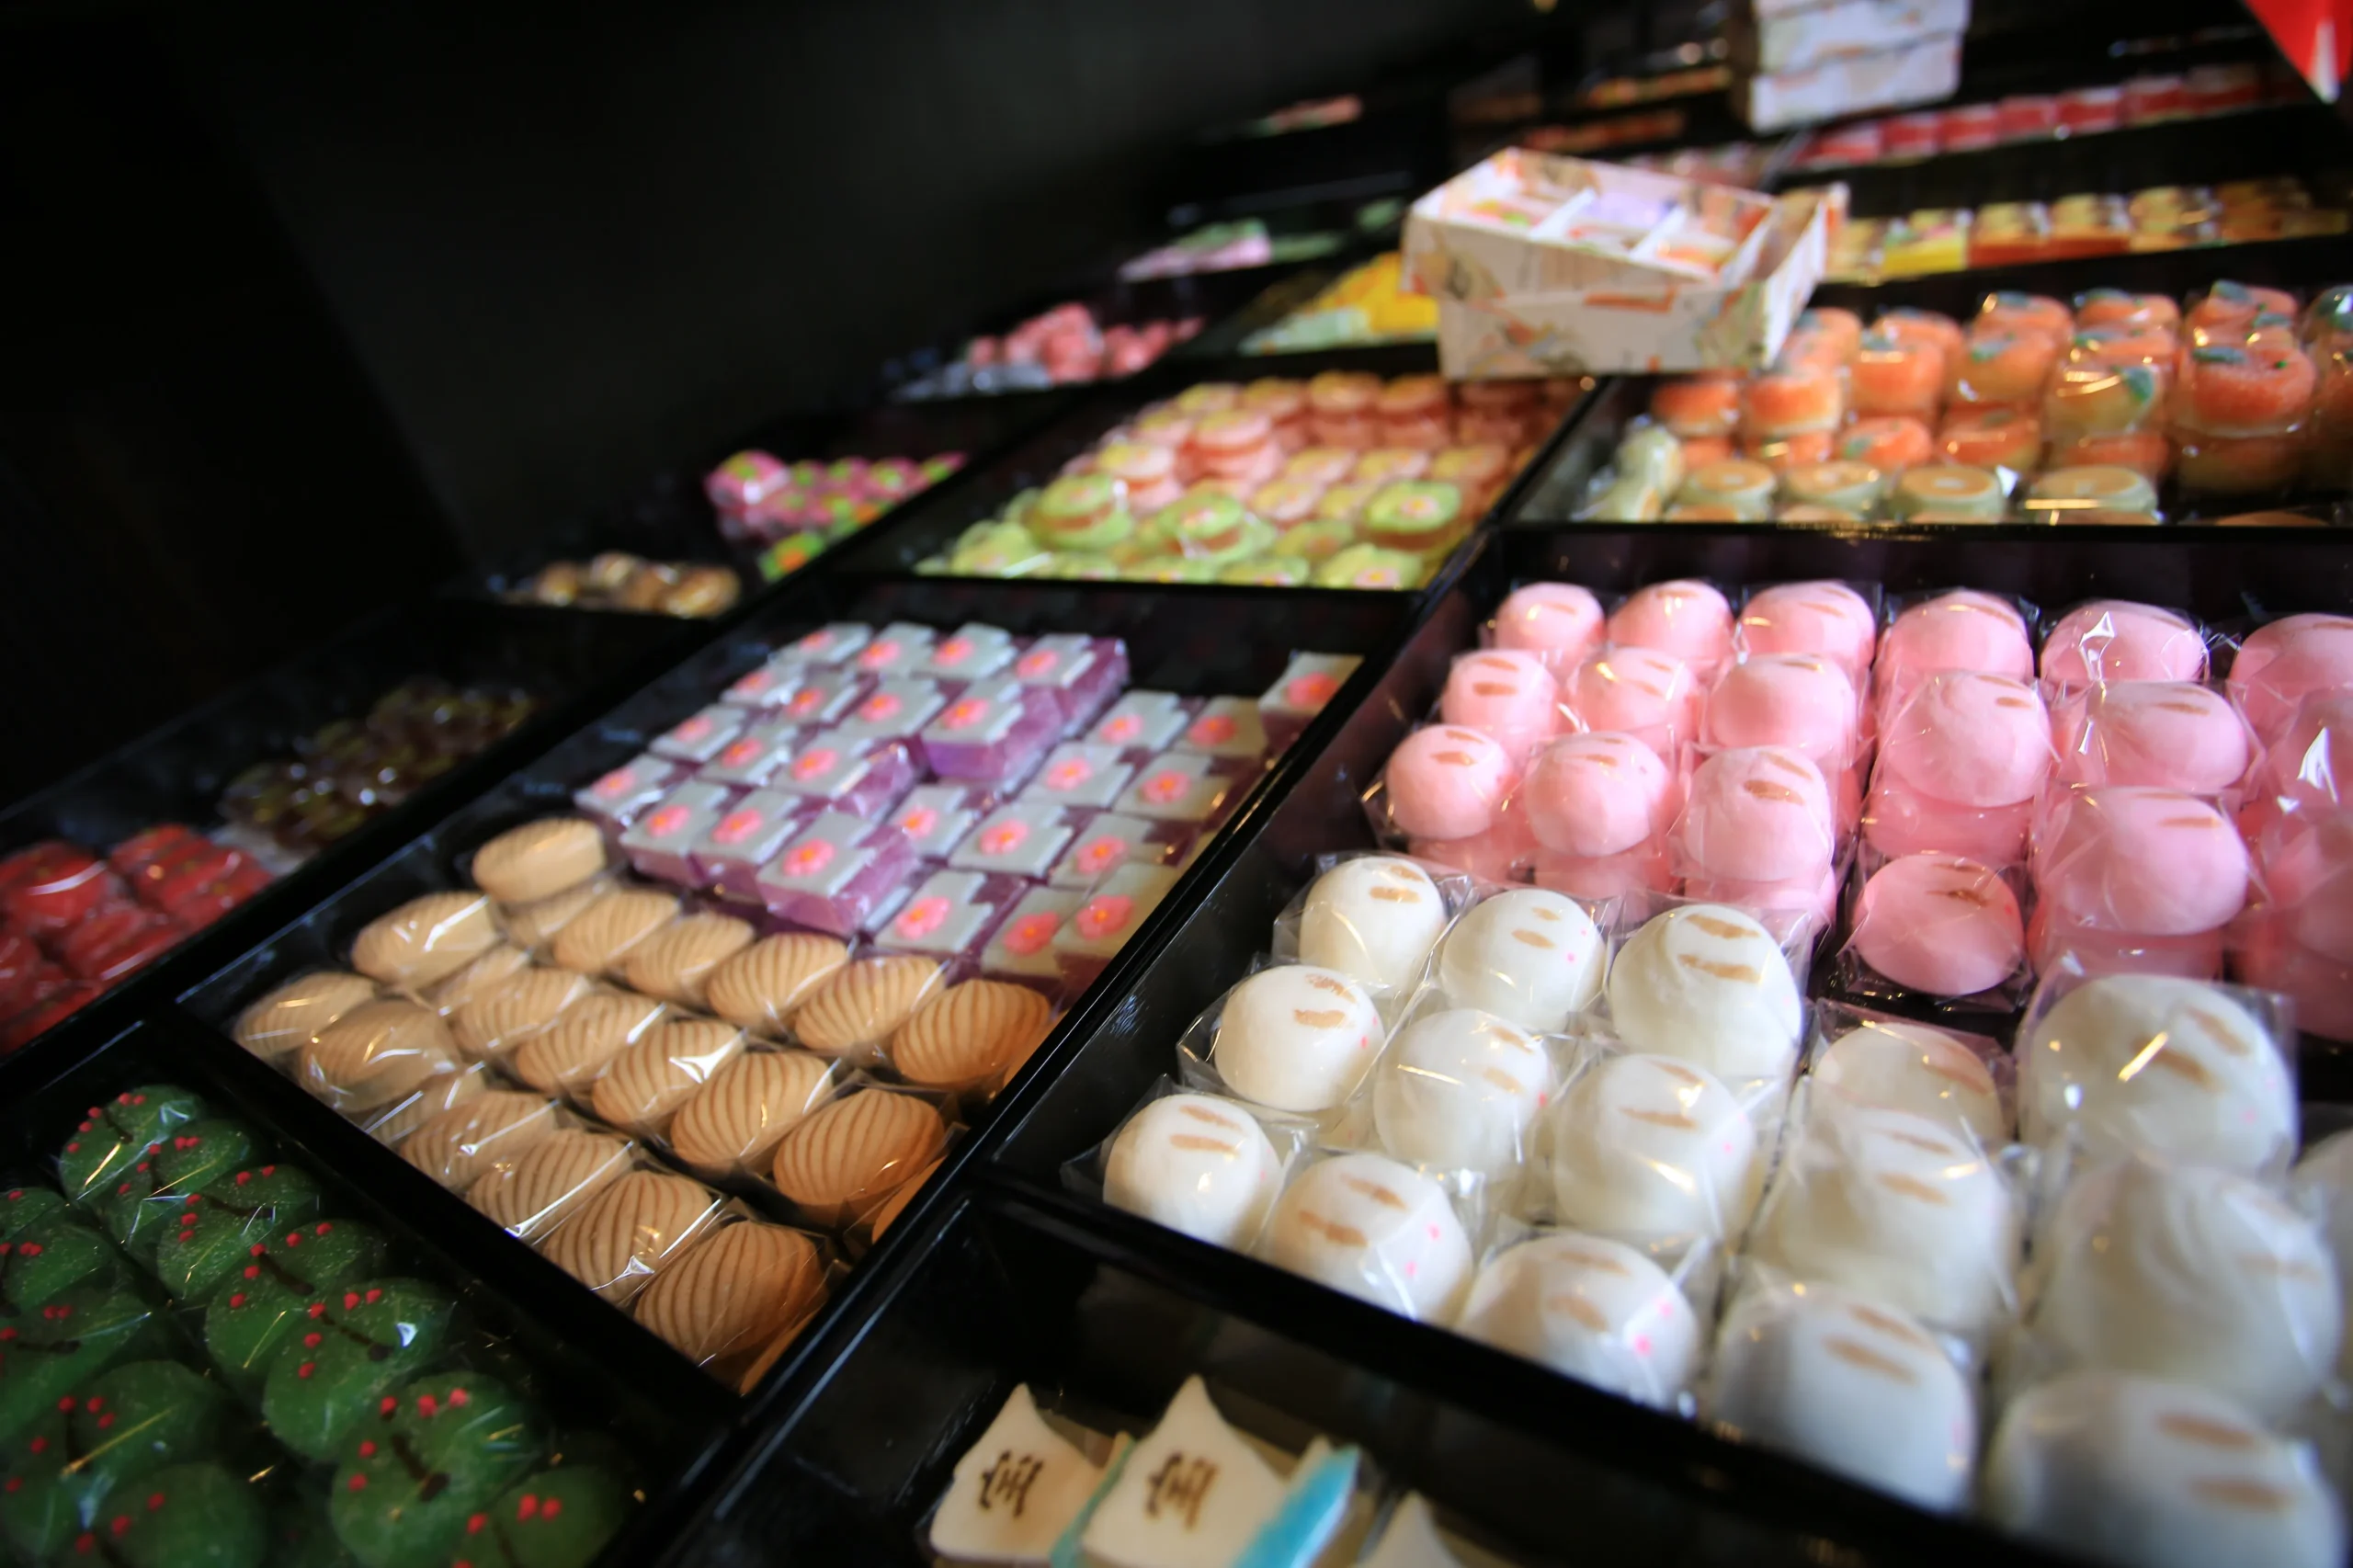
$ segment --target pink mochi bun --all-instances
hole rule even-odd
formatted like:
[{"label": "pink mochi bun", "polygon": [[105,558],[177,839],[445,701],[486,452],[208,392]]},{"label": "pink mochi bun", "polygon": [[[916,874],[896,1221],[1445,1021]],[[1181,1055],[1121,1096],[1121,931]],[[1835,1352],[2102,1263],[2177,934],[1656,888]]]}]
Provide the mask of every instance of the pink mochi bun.
[{"label": "pink mochi bun", "polygon": [[1712,668],[1730,656],[1733,617],[1725,597],[1711,585],[1694,580],[1677,580],[1646,586],[1627,598],[1607,620],[1608,635],[1612,643],[1648,648],[1674,655],[1699,668]]},{"label": "pink mochi bun", "polygon": [[2225,685],[2266,744],[2274,744],[2288,727],[2299,704],[2310,694],[2325,689],[2353,687],[2353,618],[2324,614],[2298,614],[2274,621],[2251,633],[2238,650]]},{"label": "pink mochi bun", "polygon": [[2202,635],[2188,619],[2172,611],[2126,601],[2102,600],[2082,605],[2063,617],[2044,642],[2040,676],[2047,685],[2068,687],[2122,681],[2199,681],[2207,675],[2207,653]]},{"label": "pink mochi bun", "polygon": [[1678,804],[1675,776],[1646,744],[1622,733],[1573,734],[1555,741],[1537,756],[1529,769],[1519,798],[1532,835],[1544,849],[1582,859],[1608,857],[1662,842]]},{"label": "pink mochi bun", "polygon": [[2254,921],[2244,949],[2235,956],[2235,975],[2248,984],[2285,994],[2294,1002],[2294,1022],[2300,1029],[2332,1040],[2353,1041],[2353,965],[2326,958],[2295,942],[2278,919]]},{"label": "pink mochi bun", "polygon": [[1826,773],[1847,767],[1857,754],[1859,702],[1845,671],[1825,656],[1812,653],[1755,654],[1726,671],[1707,698],[1700,731],[1701,744],[1716,748],[1781,745],[1804,755]]},{"label": "pink mochi bun", "polygon": [[1877,851],[1890,858],[1936,852],[1966,858],[1995,868],[2025,862],[2037,801],[2031,799],[1995,807],[1963,807],[1918,794],[1881,767],[1876,775],[1859,822],[1864,839]]},{"label": "pink mochi bun", "polygon": [[1692,773],[1684,810],[1674,832],[1678,868],[1687,876],[1762,882],[1802,881],[1809,889],[1835,861],[1836,850],[1835,817],[1827,786],[1815,764],[1786,747],[1754,747],[1721,752],[1705,758]]},{"label": "pink mochi bun", "polygon": [[1491,650],[1464,654],[1454,661],[1439,705],[1443,722],[1483,731],[1496,739],[1518,759],[1556,735],[1563,726],[1557,683],[1536,654],[1521,652]]},{"label": "pink mochi bun", "polygon": [[1881,738],[1881,767],[1915,793],[1961,806],[1998,806],[2031,799],[2048,778],[2052,762],[2050,718],[2035,687],[2013,677],[1962,671],[1945,671],[1928,676],[1899,711],[1892,716]]},{"label": "pink mochi bun", "polygon": [[1527,585],[1512,593],[1497,609],[1494,626],[1495,647],[1535,653],[1554,672],[1570,668],[1602,642],[1605,617],[1593,593],[1575,585],[1545,583]]},{"label": "pink mochi bun", "polygon": [[1611,647],[1583,660],[1563,684],[1563,700],[1575,729],[1589,732],[1613,732],[1631,734],[1664,757],[1673,756],[1679,744],[1692,738],[1699,695],[1690,667],[1671,654],[1638,647]]},{"label": "pink mochi bun", "polygon": [[1867,881],[1857,901],[1851,943],[1858,957],[1878,973],[1911,990],[1943,997],[1970,995],[1998,985],[2018,971],[2026,951],[2024,925],[2015,895],[1999,876],[1980,862],[1948,855],[1922,854],[1892,859]]},{"label": "pink mochi bun", "polygon": [[1991,595],[1960,589],[1911,607],[1897,617],[1880,644],[1875,669],[1883,700],[1892,707],[1907,699],[1919,681],[1941,670],[1969,670],[2029,680],[2035,673],[2034,655],[2023,618],[2012,604]]},{"label": "pink mochi bun", "polygon": [[2353,801],[2353,690],[2322,690],[2306,697],[2281,734],[2265,754],[2259,786],[2290,811],[2330,810]]},{"label": "pink mochi bun", "polygon": [[1749,654],[1809,653],[1829,659],[1856,677],[1870,670],[1877,639],[1877,621],[1870,605],[1851,588],[1834,581],[1777,585],[1754,595],[1741,610],[1736,628],[1741,648]]},{"label": "pink mochi bun", "polygon": [[1445,840],[1470,837],[1490,828],[1518,777],[1505,746],[1487,734],[1457,725],[1426,727],[1408,736],[1391,756],[1383,775],[1383,790],[1395,828],[1411,837]]},{"label": "pink mochi bun", "polygon": [[2117,784],[2166,789],[2209,796],[2231,789],[2244,778],[2251,757],[2250,732],[2229,700],[2211,687],[2189,682],[2129,681],[2085,688],[2060,699],[2052,714],[2057,756],[2054,777],[2063,784]]},{"label": "pink mochi bun", "polygon": [[2285,934],[2298,945],[2331,960],[2353,964],[2353,814],[2342,811],[2310,814],[2308,820],[2290,820],[2268,849],[2264,863],[2269,903],[2277,911]]},{"label": "pink mochi bun", "polygon": [[2175,791],[2119,786],[2083,789],[2054,803],[2038,832],[2034,860],[2035,883],[2054,919],[2099,930],[2140,936],[2185,936],[2214,930],[2234,918],[2245,902],[2250,867],[2245,844],[2231,822],[2207,801]]},{"label": "pink mochi bun", "polygon": [[1578,899],[1602,900],[1637,892],[1667,892],[1675,884],[1664,839],[1614,856],[1579,857],[1539,848],[1535,858],[1533,875],[1535,885]]}]

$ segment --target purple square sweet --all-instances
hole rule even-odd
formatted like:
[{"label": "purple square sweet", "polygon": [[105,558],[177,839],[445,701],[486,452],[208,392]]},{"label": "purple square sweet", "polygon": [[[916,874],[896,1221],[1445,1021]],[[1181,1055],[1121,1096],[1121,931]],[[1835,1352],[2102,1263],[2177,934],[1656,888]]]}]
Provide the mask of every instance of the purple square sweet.
[{"label": "purple square sweet", "polygon": [[775,710],[790,722],[813,728],[837,722],[869,694],[874,684],[871,678],[849,670],[824,667],[805,667],[789,671],[783,688],[774,705]]},{"label": "purple square sweet", "polygon": [[683,886],[699,885],[692,850],[694,844],[732,803],[735,793],[722,785],[692,779],[673,789],[658,804],[642,813],[621,835],[619,847],[641,875]]},{"label": "purple square sweet", "polygon": [[574,793],[573,800],[576,808],[606,827],[609,835],[615,835],[686,778],[685,767],[647,752],[606,773]]},{"label": "purple square sweet", "polygon": [[1053,938],[1053,947],[1061,963],[1065,982],[1074,995],[1093,983],[1120,949],[1156,908],[1181,875],[1175,869],[1131,864],[1120,867],[1094,887]]},{"label": "purple square sweet", "polygon": [[837,665],[856,656],[872,638],[872,629],[861,622],[833,623],[812,631],[779,651],[774,660],[788,664],[824,666]]},{"label": "purple square sweet", "polygon": [[788,719],[756,720],[699,771],[697,777],[739,789],[762,789],[791,757],[810,733]]},{"label": "purple square sweet", "polygon": [[1260,716],[1273,751],[1287,749],[1303,729],[1333,699],[1363,661],[1357,655],[1296,653],[1281,675],[1258,699]]},{"label": "purple square sweet", "polygon": [[1085,734],[1087,744],[1120,747],[1140,761],[1168,748],[1183,733],[1200,705],[1199,699],[1186,699],[1165,691],[1139,689],[1124,693]]},{"label": "purple square sweet", "polygon": [[1121,814],[1206,826],[1222,819],[1222,812],[1240,797],[1241,790],[1231,763],[1199,753],[1168,751],[1144,764],[1113,806]]},{"label": "purple square sweet", "polygon": [[798,666],[785,663],[779,654],[748,671],[733,683],[722,693],[720,700],[731,705],[757,710],[778,707],[790,693]]},{"label": "purple square sweet", "polygon": [[708,762],[738,735],[749,718],[743,709],[724,704],[715,704],[688,718],[654,740],[649,748],[655,754],[679,761],[699,765]]},{"label": "purple square sweet", "polygon": [[1052,947],[1054,937],[1086,900],[1085,890],[1032,887],[1023,894],[997,927],[981,954],[980,968],[983,977],[1024,984],[1056,997],[1063,990],[1062,961]]},{"label": "purple square sweet", "polygon": [[992,802],[989,794],[979,786],[962,783],[935,783],[915,787],[894,809],[893,823],[907,835],[920,861],[944,861]]},{"label": "purple square sweet", "polygon": [[1051,694],[1006,678],[978,683],[949,701],[919,733],[918,743],[932,771],[942,778],[977,780],[1006,787],[1028,776],[1062,732],[1063,717]]},{"label": "purple square sweet", "polygon": [[1230,696],[1210,699],[1171,748],[1243,762],[1258,762],[1270,749],[1256,700]]},{"label": "purple square sweet", "polygon": [[1052,634],[1036,639],[1015,661],[1014,674],[1021,682],[1052,693],[1063,715],[1067,733],[1084,727],[1120,692],[1128,677],[1128,662],[1124,644],[1117,639],[1093,638],[1079,634]]},{"label": "purple square sweet", "polygon": [[756,875],[760,868],[778,856],[788,842],[808,824],[820,809],[813,801],[774,790],[756,790],[735,801],[710,818],[689,847],[699,883],[743,899],[757,899]]},{"label": "purple square sweet", "polygon": [[1097,813],[1080,823],[1068,848],[1051,869],[1048,880],[1053,887],[1075,890],[1086,889],[1123,864],[1176,866],[1193,837],[1192,830],[1183,824],[1148,820],[1108,812]]},{"label": "purple square sweet", "polygon": [[1055,748],[1021,792],[1021,800],[1042,800],[1071,808],[1107,808],[1131,780],[1136,767],[1116,747],[1068,742]]},{"label": "purple square sweet", "polygon": [[915,675],[930,658],[938,635],[930,628],[905,622],[894,622],[885,627],[851,658],[852,665],[869,675],[880,676],[903,676]]},{"label": "purple square sweet", "polygon": [[914,863],[913,851],[904,835],[888,823],[878,824],[846,812],[827,810],[817,816],[756,875],[756,888],[765,907],[780,918],[843,937],[858,932],[878,901],[900,886]]},{"label": "purple square sweet", "polygon": [[1041,881],[1073,837],[1075,826],[1060,808],[1045,801],[1018,801],[1000,808],[984,818],[952,852],[948,862],[952,869],[999,872]]},{"label": "purple square sweet", "polygon": [[938,869],[919,884],[874,938],[878,949],[922,954],[945,960],[963,954],[976,954],[985,937],[1025,885],[1019,879],[967,870]]},{"label": "purple square sweet", "polygon": [[935,680],[968,683],[999,674],[1013,662],[1017,649],[1013,636],[1000,628],[970,622],[935,645],[917,673]]},{"label": "purple square sweet", "polygon": [[915,736],[946,704],[946,697],[936,683],[912,676],[882,679],[837,723],[838,733],[870,739],[905,740]]},{"label": "purple square sweet", "polygon": [[875,817],[897,801],[918,778],[918,769],[907,747],[901,743],[854,736],[838,730],[806,735],[790,761],[771,774],[768,788],[820,801],[833,809],[866,817]]}]

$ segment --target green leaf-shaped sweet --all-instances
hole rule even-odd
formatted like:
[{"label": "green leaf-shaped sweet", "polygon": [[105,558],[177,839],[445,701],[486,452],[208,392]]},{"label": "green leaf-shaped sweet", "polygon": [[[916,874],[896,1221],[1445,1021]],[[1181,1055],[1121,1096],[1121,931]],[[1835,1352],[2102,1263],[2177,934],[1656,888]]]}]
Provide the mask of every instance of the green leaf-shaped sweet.
[{"label": "green leaf-shaped sweet", "polygon": [[0,1445],[13,1441],[65,1396],[116,1364],[160,1353],[169,1342],[168,1328],[146,1301],[127,1288],[75,1287],[37,1308],[26,1310],[0,1322]]},{"label": "green leaf-shaped sweet", "polygon": [[225,1119],[204,1119],[173,1129],[146,1158],[135,1163],[103,1204],[108,1228],[128,1252],[143,1265],[153,1267],[157,1243],[176,1223],[184,1199],[257,1157],[256,1137],[241,1123]]},{"label": "green leaf-shaped sweet", "polygon": [[96,1496],[105,1494],[160,1466],[203,1458],[216,1449],[230,1415],[229,1397],[221,1386],[177,1361],[153,1359],[119,1364],[85,1385],[69,1417],[74,1457]]},{"label": "green leaf-shaped sweet", "polygon": [[206,1115],[205,1102],[192,1092],[169,1085],[147,1085],[126,1090],[101,1105],[92,1105],[59,1153],[59,1175],[65,1196],[75,1202],[98,1202],[110,1193],[115,1183],[174,1130]]},{"label": "green leaf-shaped sweet", "polygon": [[383,1398],[355,1427],[330,1496],[330,1517],[346,1547],[370,1568],[431,1568],[462,1555],[467,1524],[539,1461],[545,1450],[541,1428],[529,1405],[494,1377],[455,1371],[417,1381]]},{"label": "green leaf-shaped sweet", "polygon": [[517,1484],[475,1520],[470,1519],[460,1558],[473,1568],[587,1568],[624,1523],[632,1505],[632,1495],[612,1471],[596,1464],[580,1464],[542,1471]]},{"label": "green leaf-shaped sweet", "polygon": [[[267,1518],[256,1488],[243,1477],[212,1463],[184,1463],[160,1469],[121,1492],[91,1522],[94,1560],[126,1564],[131,1568],[260,1568],[268,1547]],[[106,1554],[96,1555],[96,1545],[103,1541]]]},{"label": "green leaf-shaped sweet", "polygon": [[0,1242],[0,1302],[22,1312],[37,1308],[74,1286],[108,1286],[130,1278],[129,1265],[114,1244],[69,1212],[23,1227],[12,1240]]},{"label": "green leaf-shaped sweet", "polygon": [[69,1206],[62,1196],[49,1187],[36,1184],[11,1182],[0,1189],[0,1239],[10,1239],[24,1227],[68,1211]]},{"label": "green leaf-shaped sweet", "polygon": [[421,1281],[390,1277],[354,1284],[313,1299],[271,1360],[262,1397],[263,1417],[278,1439],[296,1453],[323,1461],[335,1459],[357,1425],[376,1410],[382,1396],[426,1370],[447,1345],[455,1308],[447,1294]]},{"label": "green leaf-shaped sweet", "polygon": [[381,1272],[387,1253],[381,1235],[362,1223],[343,1220],[320,1220],[248,1244],[246,1261],[215,1290],[205,1313],[205,1341],[209,1355],[227,1382],[249,1398],[258,1395],[276,1351],[307,1321],[306,1309],[325,1291]]},{"label": "green leaf-shaped sweet", "polygon": [[315,1220],[323,1204],[319,1188],[306,1172],[290,1165],[271,1164],[242,1168],[190,1195],[155,1244],[154,1271],[169,1293],[183,1301],[200,1301],[235,1274],[248,1257],[253,1244]]},{"label": "green leaf-shaped sweet", "polygon": [[68,1417],[54,1409],[38,1417],[31,1428],[0,1449],[0,1537],[23,1560],[43,1562],[63,1552],[83,1528],[82,1490],[66,1484],[70,1454]]}]

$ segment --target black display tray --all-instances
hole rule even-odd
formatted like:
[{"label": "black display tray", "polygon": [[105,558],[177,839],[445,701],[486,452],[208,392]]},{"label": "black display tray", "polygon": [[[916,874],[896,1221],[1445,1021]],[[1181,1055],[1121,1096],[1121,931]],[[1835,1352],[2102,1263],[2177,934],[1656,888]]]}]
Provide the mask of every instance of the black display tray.
[{"label": "black display tray", "polygon": [[[239,1051],[218,1051],[191,1020],[165,1016],[121,1034],[70,1063],[55,1058],[40,1074],[17,1074],[0,1103],[0,1169],[51,1180],[56,1152],[91,1106],[138,1085],[169,1082],[199,1093],[221,1113],[245,1121],[278,1153],[319,1178],[328,1216],[363,1220],[392,1242],[395,1270],[446,1287],[496,1351],[494,1369],[528,1390],[534,1403],[563,1426],[605,1433],[625,1451],[645,1499],[599,1561],[614,1564],[642,1562],[676,1532],[675,1500],[719,1451],[738,1410],[720,1387],[642,1335],[616,1333],[605,1309],[585,1291],[552,1288],[568,1282],[554,1267],[524,1249],[500,1245],[388,1182],[353,1143],[373,1147],[358,1131],[327,1116],[290,1082]],[[435,1188],[427,1195],[469,1214],[461,1203]]]},{"label": "black display tray", "polygon": [[0,855],[49,836],[67,839],[98,853],[158,821],[179,821],[201,831],[219,824],[217,803],[226,783],[253,763],[289,754],[294,741],[337,719],[363,715],[380,696],[413,676],[521,688],[540,698],[540,708],[520,729],[341,840],[24,1050],[85,1051],[313,903],[325,891],[415,835],[421,826],[478,792],[679,657],[705,631],[667,618],[575,616],[558,611],[442,600],[393,608],[369,619],[332,643],[277,667],[0,812]]}]

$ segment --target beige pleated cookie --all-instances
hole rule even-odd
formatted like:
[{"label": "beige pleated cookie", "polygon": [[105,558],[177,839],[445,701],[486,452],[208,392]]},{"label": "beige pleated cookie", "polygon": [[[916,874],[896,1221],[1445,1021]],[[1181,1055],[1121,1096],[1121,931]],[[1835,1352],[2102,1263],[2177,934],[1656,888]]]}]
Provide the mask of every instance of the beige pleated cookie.
[{"label": "beige pleated cookie", "polygon": [[834,938],[805,933],[788,933],[767,937],[722,962],[706,981],[706,1001],[712,1011],[743,1028],[773,1037],[782,1034],[787,1018],[813,987],[840,970],[849,960],[847,945]]},{"label": "beige pleated cookie", "polygon": [[453,891],[420,896],[366,925],[355,939],[350,959],[355,969],[387,984],[425,987],[457,972],[501,940],[487,899],[472,891]]},{"label": "beige pleated cookie", "polygon": [[839,1225],[872,1206],[938,1154],[945,1144],[946,1129],[933,1105],[912,1095],[869,1089],[841,1096],[803,1118],[779,1142],[773,1166],[775,1185],[818,1225]]},{"label": "beige pleated cookie", "polygon": [[527,903],[553,896],[590,880],[605,869],[608,852],[603,834],[595,823],[580,817],[556,817],[526,824],[491,839],[476,851],[471,869],[476,885],[502,903]]},{"label": "beige pleated cookie", "polygon": [[694,1236],[716,1216],[719,1202],[704,1187],[686,1177],[651,1170],[635,1170],[612,1183],[557,1230],[541,1249],[549,1258],[606,1299],[618,1304],[632,1299],[665,1264],[676,1260]]},{"label": "beige pleated cookie", "polygon": [[446,1017],[455,1013],[457,1009],[525,970],[529,964],[529,956],[523,949],[504,941],[490,949],[460,971],[422,992],[422,998]]},{"label": "beige pleated cookie", "polygon": [[889,1039],[934,992],[942,975],[940,966],[926,958],[898,956],[860,960],[843,968],[813,992],[792,1016],[790,1026],[801,1043],[824,1055],[862,1057]]},{"label": "beige pleated cookie", "polygon": [[613,1125],[635,1132],[653,1134],[723,1066],[745,1048],[745,1035],[732,1025],[713,1019],[680,1018],[661,1022],[615,1057],[595,1085],[591,1103],[597,1115]]},{"label": "beige pleated cookie", "polygon": [[396,1147],[434,1117],[489,1091],[494,1081],[485,1066],[477,1064],[429,1076],[404,1096],[358,1114],[357,1119],[372,1138],[388,1147]]},{"label": "beige pleated cookie", "polygon": [[388,999],[362,1004],[320,1031],[301,1056],[301,1077],[306,1088],[347,1114],[383,1105],[408,1094],[434,1074],[452,1072],[460,1065],[455,1044],[439,1017],[430,1009],[410,1001]]},{"label": "beige pleated cookie", "polygon": [[567,924],[611,889],[611,879],[600,876],[550,896],[528,903],[500,905],[495,913],[510,940],[526,948],[545,948]]},{"label": "beige pleated cookie", "polygon": [[756,1221],[727,1225],[699,1241],[665,1270],[636,1301],[635,1317],[642,1324],[699,1366],[758,1352],[806,1312],[823,1286],[823,1265],[817,1247],[806,1234],[788,1228]]},{"label": "beige pleated cookie", "polygon": [[1029,988],[977,978],[951,987],[921,1007],[892,1036],[887,1051],[892,1066],[911,1082],[933,1087],[962,1087],[999,1083],[1033,1051],[1048,1028],[1052,1010],[1044,997]]},{"label": "beige pleated cookie", "polygon": [[664,1008],[661,1003],[629,993],[599,990],[580,997],[544,1029],[524,1040],[502,1062],[506,1070],[529,1085],[546,1093],[576,1094],[585,1089],[615,1056],[652,1026]]},{"label": "beige pleated cookie", "polygon": [[776,1143],[805,1112],[829,1079],[831,1062],[805,1052],[788,1051],[747,1051],[724,1065],[678,1109],[666,1132],[674,1153],[690,1168],[713,1176],[764,1167]]},{"label": "beige pleated cookie", "polygon": [[591,983],[583,976],[562,969],[534,968],[520,972],[459,1008],[450,1020],[451,1032],[459,1049],[471,1059],[489,1058],[547,1028],[563,1010],[588,992]]},{"label": "beige pleated cookie", "polygon": [[874,1211],[870,1221],[872,1236],[877,1242],[899,1218],[910,1201],[939,1168],[940,1161],[936,1160],[904,1182]]},{"label": "beige pleated cookie", "polygon": [[466,1192],[468,1203],[526,1242],[543,1236],[630,1170],[631,1153],[625,1141],[605,1134],[562,1128],[550,1133],[512,1165],[503,1165],[479,1177]]},{"label": "beige pleated cookie", "polygon": [[512,1163],[555,1131],[555,1102],[542,1096],[508,1090],[493,1090],[477,1096],[425,1121],[401,1146],[402,1157],[445,1187],[462,1191],[495,1165]]},{"label": "beige pleated cookie", "polygon": [[557,966],[583,973],[617,973],[619,963],[628,951],[677,915],[678,903],[673,895],[643,888],[622,888],[608,892],[570,920],[556,935],[551,951]]},{"label": "beige pleated cookie", "polygon": [[705,982],[722,963],[752,945],[756,933],[745,920],[709,912],[685,915],[659,930],[629,951],[623,967],[628,984],[641,993],[699,1008],[705,1006]]},{"label": "beige pleated cookie", "polygon": [[317,1032],[353,1008],[375,998],[377,986],[365,977],[346,971],[327,971],[304,974],[280,986],[252,1004],[240,1016],[233,1028],[234,1037],[246,1050],[267,1060],[278,1060],[309,1044]]}]

